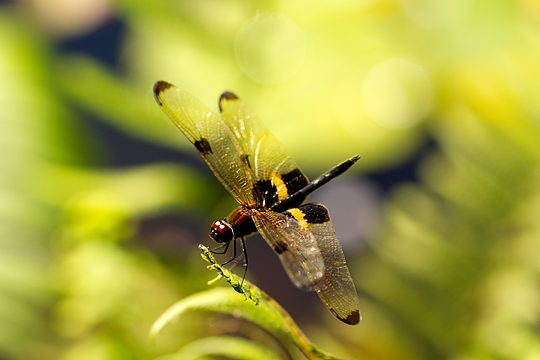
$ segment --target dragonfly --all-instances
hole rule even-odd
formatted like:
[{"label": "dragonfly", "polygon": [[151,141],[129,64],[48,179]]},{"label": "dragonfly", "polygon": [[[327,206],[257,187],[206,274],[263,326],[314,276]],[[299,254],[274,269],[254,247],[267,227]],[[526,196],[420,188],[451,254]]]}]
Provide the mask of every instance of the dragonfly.
[{"label": "dragonfly", "polygon": [[239,206],[224,219],[215,221],[211,226],[209,234],[214,241],[225,246],[225,253],[230,244],[240,240],[245,254],[244,239],[258,232],[277,255],[290,280],[299,289],[316,292],[328,310],[338,319],[347,324],[354,325],[359,323],[361,318],[356,290],[341,246],[330,218],[328,209],[320,203],[305,203],[309,194],[350,168],[360,157],[355,156],[341,163],[310,182],[282,146],[248,105],[231,92],[224,92],[219,99],[220,117],[189,93],[165,81],[159,81],[154,84],[153,91],[157,103],[164,112],[189,140],[226,190],[234,197]]}]

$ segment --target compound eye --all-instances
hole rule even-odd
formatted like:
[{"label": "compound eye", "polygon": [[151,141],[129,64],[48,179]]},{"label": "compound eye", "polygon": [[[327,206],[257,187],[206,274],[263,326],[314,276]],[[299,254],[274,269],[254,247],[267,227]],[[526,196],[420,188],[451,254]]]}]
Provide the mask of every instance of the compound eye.
[{"label": "compound eye", "polygon": [[227,243],[231,242],[234,238],[234,232],[231,225],[224,220],[216,220],[212,225],[209,234],[212,239],[218,243]]}]

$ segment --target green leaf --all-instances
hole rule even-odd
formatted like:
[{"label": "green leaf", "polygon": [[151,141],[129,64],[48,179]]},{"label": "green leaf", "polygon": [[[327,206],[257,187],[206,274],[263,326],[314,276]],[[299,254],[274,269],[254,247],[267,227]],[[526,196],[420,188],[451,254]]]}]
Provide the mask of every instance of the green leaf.
[{"label": "green leaf", "polygon": [[309,359],[337,359],[337,358],[320,351],[310,342],[290,316],[277,302],[257,287],[218,264],[208,249],[204,245],[199,245],[203,259],[209,263],[208,269],[218,272],[218,277],[208,283],[212,283],[222,278],[229,282],[236,293],[227,288],[217,288],[192,295],[176,303],[157,319],[151,328],[150,337],[154,342],[158,333],[169,323],[189,311],[202,310],[222,313],[251,322],[261,327],[278,338],[287,338],[292,341],[301,352]]},{"label": "green leaf", "polygon": [[282,358],[265,348],[245,339],[229,336],[222,336],[218,337],[207,337],[192,342],[188,344],[175,354],[159,358],[159,360],[171,360],[212,359],[216,356],[221,356],[233,359],[250,360],[278,360]]}]

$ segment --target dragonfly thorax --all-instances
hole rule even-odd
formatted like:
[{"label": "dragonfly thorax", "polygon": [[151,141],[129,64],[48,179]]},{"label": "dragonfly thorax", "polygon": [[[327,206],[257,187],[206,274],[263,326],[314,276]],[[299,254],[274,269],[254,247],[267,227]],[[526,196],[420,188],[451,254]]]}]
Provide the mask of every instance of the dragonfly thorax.
[{"label": "dragonfly thorax", "polygon": [[215,221],[212,225],[210,231],[210,237],[218,243],[227,243],[235,239],[248,237],[257,233],[257,229],[251,217],[252,210],[246,207],[240,206],[233,211],[226,219]]}]

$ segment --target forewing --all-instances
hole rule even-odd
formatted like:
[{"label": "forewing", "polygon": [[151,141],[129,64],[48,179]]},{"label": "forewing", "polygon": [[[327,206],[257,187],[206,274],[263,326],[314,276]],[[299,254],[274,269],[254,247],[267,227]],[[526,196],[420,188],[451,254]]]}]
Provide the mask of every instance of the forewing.
[{"label": "forewing", "polygon": [[277,254],[283,266],[294,285],[303,290],[314,290],[316,286],[321,280],[325,271],[323,258],[317,246],[317,242],[313,234],[293,217],[287,216],[283,214],[270,211],[256,212],[253,215],[254,222],[259,232],[270,246]]},{"label": "forewing", "polygon": [[166,114],[196,148],[199,153],[223,185],[239,203],[254,204],[252,193],[254,176],[244,160],[245,155],[237,137],[233,135],[224,121],[193,96],[169,83],[160,80],[154,86],[154,95],[158,104]]},{"label": "forewing", "polygon": [[[244,154],[248,154],[246,161],[253,173],[255,180],[259,185],[262,203],[267,207],[301,189],[309,183],[308,179],[299,169],[295,162],[257,116],[246,103],[230,92],[225,92],[220,99],[220,107],[222,118],[239,144]],[[298,206],[303,199],[299,199]],[[273,184],[273,189],[268,188]],[[267,185],[268,180],[272,183]]]},{"label": "forewing", "polygon": [[315,289],[323,302],[333,315],[345,323],[353,325],[359,323],[361,318],[359,310],[359,306],[355,286],[346,263],[345,257],[339,241],[336,235],[327,209],[324,205],[316,203],[311,203],[299,207],[299,211],[303,214],[311,232],[315,238],[320,252],[324,261],[325,272],[321,281],[315,285]]}]

